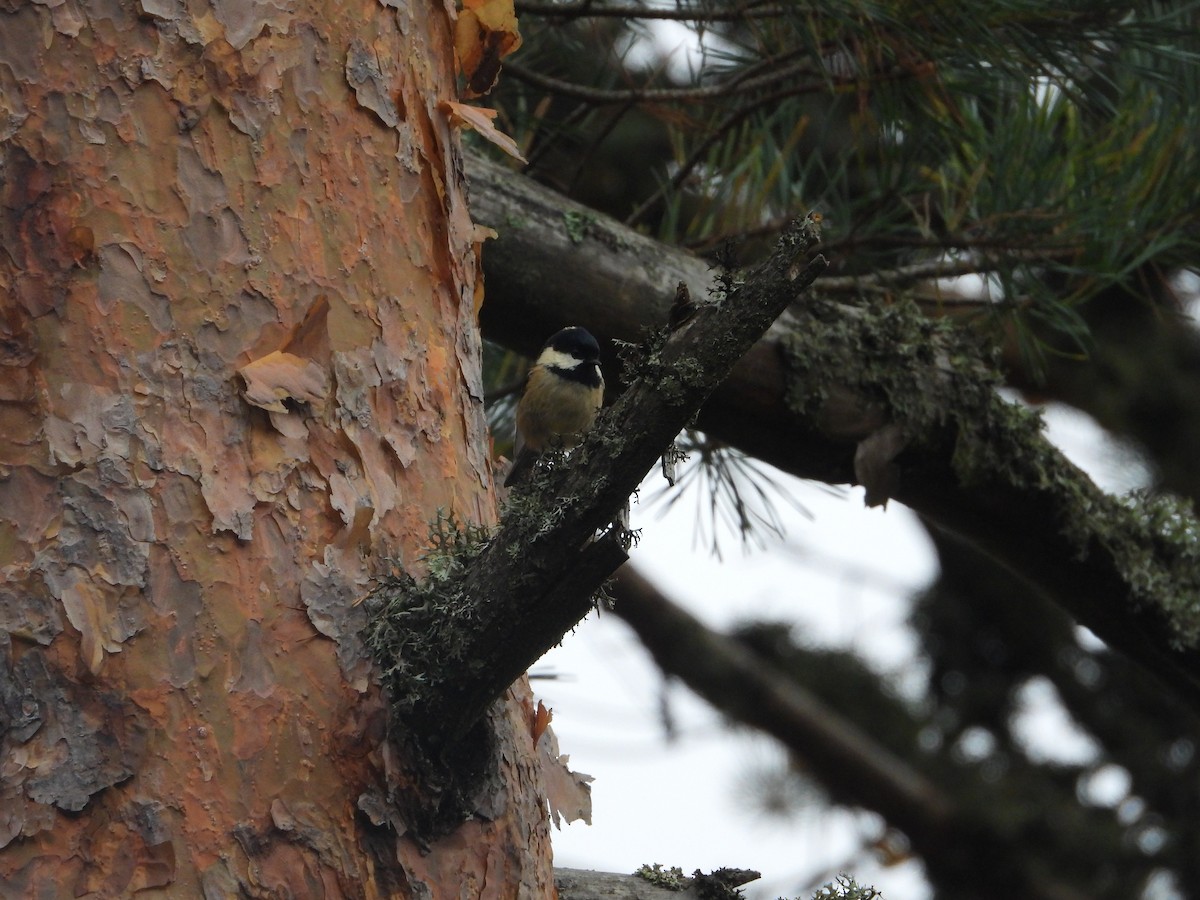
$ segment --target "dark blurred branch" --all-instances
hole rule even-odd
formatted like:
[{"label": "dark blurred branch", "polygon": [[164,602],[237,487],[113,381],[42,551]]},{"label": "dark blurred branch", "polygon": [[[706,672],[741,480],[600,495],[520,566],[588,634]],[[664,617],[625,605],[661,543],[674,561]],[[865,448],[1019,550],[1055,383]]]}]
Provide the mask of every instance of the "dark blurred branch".
[{"label": "dark blurred branch", "polygon": [[1126,282],[1105,288],[1081,310],[1091,337],[1086,359],[1078,353],[1052,354],[1046,361],[1045,372],[1033,372],[1025,360],[1014,355],[1009,358],[1010,377],[1023,388],[1069,403],[1091,414],[1103,427],[1132,440],[1148,454],[1162,486],[1192,499],[1195,509],[1200,510],[1200,346],[1200,333],[1193,318],[1184,311],[1184,300],[1176,296],[1165,274],[1148,265],[1136,271]]},{"label": "dark blurred branch", "polygon": [[[1110,885],[1104,896],[1136,896],[1154,869],[1174,871],[1180,884],[1200,884],[1200,763],[1193,749],[1200,732],[1200,718],[1142,669],[1117,653],[1081,647],[1072,621],[1058,608],[1033,595],[1011,573],[969,545],[935,528],[928,530],[937,550],[940,573],[936,582],[919,596],[913,619],[931,669],[928,677],[934,704],[953,713],[937,717],[952,726],[945,739],[948,744],[964,731],[981,727],[996,736],[1005,765],[1004,795],[995,807],[1023,804],[1032,796],[1055,823],[1040,841],[1063,877],[1091,877]],[[1100,744],[1099,758],[1078,768],[1031,759],[1013,727],[1016,698],[1014,687],[1041,676],[1052,682],[1073,720]],[[1074,774],[1114,763],[1128,771],[1131,781],[1127,794],[1145,806],[1138,816],[1111,822],[1087,821],[1095,809],[1079,802],[1080,783]],[[1160,823],[1172,838],[1152,854],[1143,853],[1131,837],[1146,823]],[[1098,871],[1095,860],[1102,860],[1107,872]]]},{"label": "dark blurred branch", "polygon": [[822,781],[839,800],[875,810],[915,839],[943,840],[957,815],[956,801],[904,761],[876,743],[872,737],[740,644],[713,631],[671,601],[629,564],[621,569],[612,588],[614,612],[631,627],[665,673],[677,677],[724,714],[775,737],[819,772]]},{"label": "dark blurred branch", "polygon": [[[1044,900],[1082,900],[1084,895],[1034,872],[1026,849],[987,821],[969,816],[941,788],[773,666],[737,642],[714,632],[670,601],[628,565],[620,571],[614,588],[615,612],[631,626],[664,672],[677,677],[729,717],[772,735],[815,770],[837,799],[880,812],[889,822],[905,832],[932,869],[952,869],[941,874],[960,888],[956,896],[1010,900],[1015,897]],[[949,845],[957,846],[957,853],[946,853]]]},{"label": "dark blurred branch", "polygon": [[[889,384],[887,394],[869,381],[880,363],[870,355],[904,351],[869,333],[877,310],[825,303],[820,317],[811,314],[812,304],[798,308],[807,348],[816,355],[840,343],[861,349],[811,381],[789,375],[779,332],[755,345],[701,410],[698,423],[704,431],[790,473],[831,483],[853,482],[856,445],[899,415],[887,402],[920,406],[931,388],[946,394],[948,423],[928,429],[896,462],[901,478],[896,498],[1001,562],[1109,643],[1155,674],[1194,707],[1200,707],[1200,651],[1183,644],[1165,613],[1177,599],[1193,595],[1197,568],[1129,509],[1103,493],[1035,430],[987,435],[1007,406],[971,368],[984,369],[968,346],[941,332],[911,346],[910,381]],[[705,262],[648,239],[500,167],[472,157],[468,159],[474,218],[501,234],[483,249],[488,294],[481,315],[486,335],[512,348],[532,355],[546,335],[566,324],[581,324],[606,339],[636,340],[645,329],[664,324],[677,282],[685,281],[699,298],[713,277]],[[983,443],[967,478],[955,449],[968,429]]]}]

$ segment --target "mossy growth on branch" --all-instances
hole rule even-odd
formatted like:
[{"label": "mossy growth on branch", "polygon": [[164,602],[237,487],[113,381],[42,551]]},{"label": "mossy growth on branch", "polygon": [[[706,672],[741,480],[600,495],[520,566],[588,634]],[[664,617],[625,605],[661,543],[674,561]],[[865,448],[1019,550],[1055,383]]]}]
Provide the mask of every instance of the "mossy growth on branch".
[{"label": "mossy growth on branch", "polygon": [[380,578],[365,602],[368,614],[364,640],[377,662],[388,701],[389,739],[401,748],[400,761],[406,772],[390,790],[389,796],[410,836],[421,844],[455,830],[479,806],[496,780],[495,740],[487,721],[474,721],[464,738],[449,743],[431,738],[426,724],[431,708],[443,688],[462,678],[480,663],[467,644],[478,607],[463,594],[463,575],[493,537],[485,526],[459,522],[455,516],[440,510],[430,528],[428,549],[419,559],[426,573],[422,581],[398,567]]},{"label": "mossy growth on branch", "polygon": [[811,900],[883,900],[883,895],[873,887],[862,887],[851,877],[844,875],[839,875],[835,882],[830,882],[821,887],[813,896]]},{"label": "mossy growth on branch", "polygon": [[945,321],[929,319],[911,302],[856,306],[817,300],[796,309],[797,325],[782,342],[789,373],[787,401],[792,408],[818,421],[836,389],[850,389],[864,408],[875,405],[877,427],[893,422],[902,427],[910,445],[944,451],[959,485],[994,497],[1019,496],[1050,517],[1081,560],[1100,547],[1109,554],[1130,590],[1129,602],[1162,613],[1176,648],[1200,648],[1200,536],[1182,501],[1160,495],[1118,498],[1105,493],[1051,445],[1040,439],[1043,423],[1039,413],[1004,398],[998,391],[1003,382],[986,351],[971,334]]},{"label": "mossy growth on branch", "polygon": [[1125,568],[1138,598],[1153,603],[1164,612],[1173,630],[1173,641],[1178,648],[1194,648],[1200,645],[1200,534],[1190,502],[1171,495],[1137,492],[1126,497],[1120,507],[1120,514],[1112,518],[1114,530],[1123,524],[1143,540],[1130,540],[1125,530],[1118,532]]},{"label": "mossy growth on branch", "polygon": [[461,574],[487,545],[492,533],[486,526],[459,522],[454,515],[440,510],[429,531],[429,547],[419,558],[425,569],[425,578],[419,581],[398,567],[380,578],[366,601],[368,620],[365,639],[380,668],[393,714],[405,715],[424,697],[430,679],[454,669],[454,665],[471,666],[472,660],[454,657],[455,637],[468,623],[473,608],[460,593]]},{"label": "mossy growth on branch", "polygon": [[679,866],[666,868],[660,862],[652,864],[644,864],[635,870],[633,874],[656,886],[670,890],[683,890],[688,886],[689,881]]},{"label": "mossy growth on branch", "polygon": [[[946,320],[928,318],[911,302],[856,306],[817,300],[797,308],[795,328],[781,341],[790,374],[787,395],[788,406],[802,414],[820,419],[822,408],[836,388],[849,388],[858,393],[864,404],[880,404],[891,421],[901,424],[912,441],[920,443],[942,439],[941,425],[975,416],[981,401],[992,396],[1001,379],[981,343]],[[1020,425],[1036,433],[1040,426],[1035,414],[1025,412]],[[971,453],[963,453],[963,467],[972,465]]]},{"label": "mossy growth on branch", "polygon": [[686,877],[680,867],[664,867],[658,863],[641,865],[633,874],[660,888],[671,891],[689,891],[689,895],[701,900],[737,900],[745,895],[737,887],[762,877],[759,871],[730,868],[718,868],[707,874],[698,869]]}]

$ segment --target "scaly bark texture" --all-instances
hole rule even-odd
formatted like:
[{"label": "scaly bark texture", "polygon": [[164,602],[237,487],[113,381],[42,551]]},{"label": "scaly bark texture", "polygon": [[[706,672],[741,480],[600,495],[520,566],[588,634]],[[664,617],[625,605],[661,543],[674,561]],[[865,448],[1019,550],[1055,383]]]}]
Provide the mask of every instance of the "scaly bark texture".
[{"label": "scaly bark texture", "polygon": [[453,97],[452,5],[338,0],[67,2],[9,5],[0,15],[0,849],[0,879],[8,895],[123,896],[152,887],[176,896],[413,897],[543,897],[552,894],[548,834],[528,727],[516,697],[497,718],[503,769],[475,819],[422,854],[387,801],[388,787],[404,777],[404,763],[383,741],[385,714],[359,635],[362,609],[353,605],[387,556],[412,565],[438,508],[477,522],[493,517],[475,321],[476,260],[456,138],[437,104]]}]

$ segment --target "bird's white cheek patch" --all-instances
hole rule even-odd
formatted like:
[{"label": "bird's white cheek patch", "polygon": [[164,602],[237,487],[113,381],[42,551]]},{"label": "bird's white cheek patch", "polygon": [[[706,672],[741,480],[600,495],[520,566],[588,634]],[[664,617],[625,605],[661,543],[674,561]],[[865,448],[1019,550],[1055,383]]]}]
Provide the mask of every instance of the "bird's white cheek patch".
[{"label": "bird's white cheek patch", "polygon": [[548,348],[541,353],[537,361],[539,365],[561,369],[572,369],[577,367],[582,361],[568,354],[551,348]]}]

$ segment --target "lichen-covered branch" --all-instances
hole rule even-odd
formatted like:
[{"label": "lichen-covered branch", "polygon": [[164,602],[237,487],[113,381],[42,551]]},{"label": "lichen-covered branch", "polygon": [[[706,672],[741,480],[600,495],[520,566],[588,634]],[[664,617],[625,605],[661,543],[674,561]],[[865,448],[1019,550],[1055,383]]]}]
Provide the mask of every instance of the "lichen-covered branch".
[{"label": "lichen-covered branch", "polygon": [[698,870],[686,877],[678,867],[665,868],[655,865],[643,865],[634,875],[565,868],[556,868],[554,872],[556,886],[560,900],[725,900],[743,896],[736,888],[761,877],[760,872],[735,869],[719,869],[707,874]]},{"label": "lichen-covered branch", "polygon": [[[851,306],[820,299],[819,279],[812,295],[747,354],[704,406],[697,423],[710,434],[798,476],[834,483],[861,481],[858,449],[875,437],[877,445],[865,455],[880,476],[876,488],[913,508],[931,523],[975,544],[1074,615],[1080,623],[1154,673],[1193,705],[1200,708],[1200,557],[1197,521],[1185,509],[1168,501],[1121,500],[1105,495],[1044,438],[1038,420],[1000,398],[984,352],[951,328],[930,323],[913,310],[895,306]],[[713,277],[703,261],[645,238],[497,166],[470,158],[473,216],[501,233],[483,253],[489,300],[482,313],[486,335],[514,349],[532,353],[539,338],[568,320],[609,338],[631,339],[666,320],[675,282],[685,280],[698,297]],[[566,219],[587,226],[567,230]]]}]

